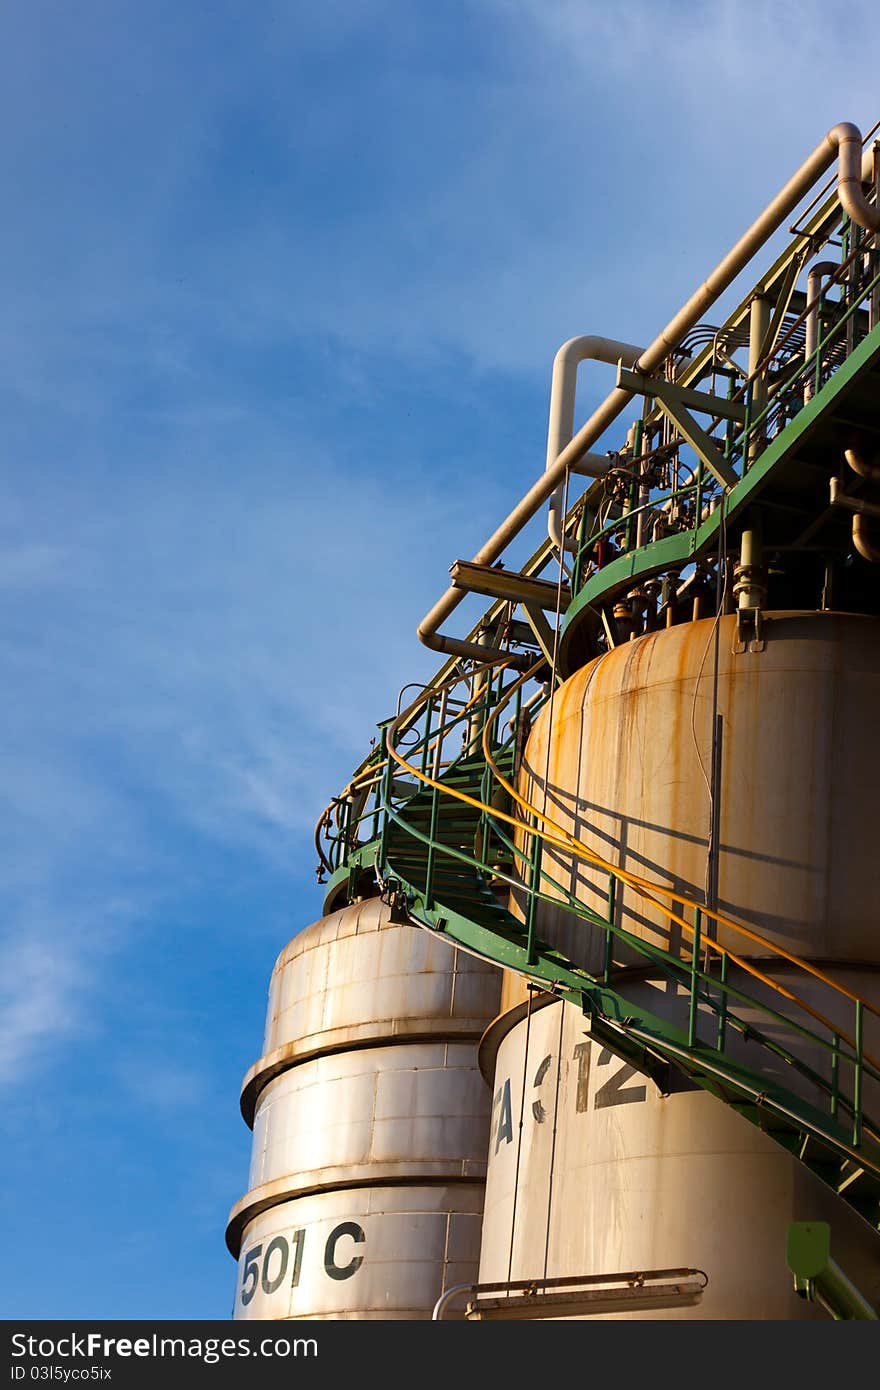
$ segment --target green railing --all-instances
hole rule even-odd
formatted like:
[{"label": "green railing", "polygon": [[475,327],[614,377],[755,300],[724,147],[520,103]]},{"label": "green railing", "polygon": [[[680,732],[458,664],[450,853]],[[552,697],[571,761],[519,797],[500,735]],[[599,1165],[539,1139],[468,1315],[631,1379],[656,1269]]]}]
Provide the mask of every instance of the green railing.
[{"label": "green railing", "polygon": [[[864,1083],[880,1084],[880,1065],[864,1048],[864,1018],[878,1009],[811,965],[734,920],[680,895],[605,862],[525,799],[511,805],[513,785],[498,769],[502,762],[510,769],[516,747],[522,745],[523,691],[529,679],[503,670],[488,674],[476,699],[471,689],[453,700],[454,682],[422,694],[407,711],[387,724],[384,767],[374,777],[380,822],[374,859],[383,889],[404,897],[411,919],[429,926],[449,919],[450,865],[461,877],[452,881],[457,914],[467,922],[467,891],[473,892],[474,911],[493,885],[515,893],[521,914],[508,925],[522,932],[524,974],[543,957],[544,968],[535,978],[552,979],[554,961],[559,967],[559,980],[574,992],[593,986],[620,997],[628,1014],[626,971],[636,962],[649,969],[652,979],[676,985],[687,997],[686,1017],[669,1021],[665,1035],[629,1025],[647,1046],[672,1046],[681,1060],[698,1053],[735,1077],[744,1069],[784,1076],[793,1105],[833,1144],[856,1155],[866,1135],[872,1143],[880,1138],[880,1129],[864,1114]],[[624,928],[614,917],[622,892],[635,893],[683,930],[681,947],[673,952]],[[564,961],[541,937],[541,908],[562,909],[585,924],[583,961],[601,944],[602,968],[591,974],[578,959]],[[605,916],[577,898],[547,867],[548,847],[559,859],[585,862],[606,875],[608,912]],[[754,947],[795,965],[804,983],[826,995],[825,1011],[764,971]],[[740,953],[708,936],[703,928],[709,919],[741,938]],[[456,730],[463,734],[461,752],[447,756]],[[503,739],[493,733],[512,705]],[[840,1024],[844,1005],[852,1015],[851,1027]],[[532,711],[546,702],[537,686]],[[374,829],[375,809],[360,816]],[[672,897],[681,910],[663,905],[662,896]]]},{"label": "green railing", "polygon": [[[746,422],[738,433],[719,417],[712,421],[705,431],[740,482],[758,457],[754,444],[763,449],[803,411],[867,335],[867,328],[856,324],[880,290],[880,254],[859,242],[777,342],[773,352],[725,399],[745,404]],[[661,509],[678,508],[676,525],[664,530],[665,537],[676,531],[695,534],[712,509],[720,503],[725,491],[699,458],[681,457],[689,452],[682,439],[662,442],[654,452],[638,454],[639,443],[657,423],[657,411],[649,408],[634,426],[632,454],[627,457],[626,467],[610,474],[610,505],[615,515],[586,532],[590,509],[581,501],[573,511],[568,527],[577,537],[572,582],[574,596],[598,573],[594,557],[600,544],[614,539],[615,558],[634,549],[634,522],[642,515],[665,523]],[[788,342],[814,309],[819,313],[818,345],[808,358],[799,355],[793,365],[778,365]],[[632,470],[650,463],[654,455],[670,456],[669,466],[676,476],[664,488],[652,487],[648,499],[635,503],[639,480]],[[755,413],[754,396],[756,384],[776,366],[777,374],[764,405]],[[842,295],[829,316],[828,288],[838,285]],[[710,360],[703,364],[707,375],[716,370]],[[723,426],[723,437],[713,432]]]}]

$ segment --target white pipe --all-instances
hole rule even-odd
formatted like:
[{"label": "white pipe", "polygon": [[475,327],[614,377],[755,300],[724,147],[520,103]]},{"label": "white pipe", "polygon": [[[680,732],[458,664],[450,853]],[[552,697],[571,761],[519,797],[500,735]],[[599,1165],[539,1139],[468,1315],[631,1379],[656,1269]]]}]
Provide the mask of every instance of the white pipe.
[{"label": "white pipe", "polygon": [[[552,370],[546,465],[548,471],[573,437],[574,427],[577,369],[581,361],[590,360],[615,365],[622,360],[625,367],[632,367],[644,349],[621,341],[594,335],[584,335],[569,339],[557,350]],[[548,535],[558,548],[574,549],[573,543],[564,539],[562,510],[564,483],[560,481],[550,500],[548,515]],[[597,477],[608,471],[611,459],[606,455],[588,454],[580,458],[576,471]]]},{"label": "white pipe", "polygon": [[880,450],[870,459],[865,458],[860,449],[854,446],[850,446],[844,450],[844,457],[851,468],[861,477],[876,481],[880,480]]},{"label": "white pipe", "polygon": [[[770,323],[771,307],[769,299],[757,293],[750,303],[748,374],[751,384],[751,418],[756,421],[763,413],[767,403],[767,390],[766,371],[758,375],[757,370],[764,355],[763,351]],[[749,460],[753,461],[763,449],[766,441],[766,420],[762,420],[760,426],[751,428],[749,439]]]},{"label": "white pipe", "polygon": [[852,526],[852,537],[854,546],[860,555],[871,563],[876,564],[880,563],[880,548],[870,538],[870,522],[866,515],[858,513],[853,515]]},{"label": "white pipe", "polygon": [[[649,374],[665,360],[704,313],[729,286],[759,248],[776,232],[817,179],[827,170],[839,150],[838,197],[859,225],[871,226],[864,218],[878,218],[878,211],[866,204],[859,180],[853,177],[853,151],[861,150],[862,136],[854,124],[843,122],[832,127],[802,165],[635,364],[635,370]],[[619,415],[633,393],[617,386],[534,484],[475,555],[474,564],[493,565],[511,541],[564,480],[566,474]],[[465,591],[450,586],[417,627],[417,636],[424,645],[444,653],[479,660],[507,653],[488,653],[475,643],[443,635],[437,630],[463,600]],[[861,176],[860,157],[856,168]],[[880,227],[875,219],[873,229]]]},{"label": "white pipe", "polygon": [[861,134],[855,124],[843,122],[835,126],[825,139],[830,139],[836,135],[839,152],[838,197],[843,209],[853,222],[865,229],[874,232],[880,231],[880,207],[868,204],[862,185],[864,179]]}]

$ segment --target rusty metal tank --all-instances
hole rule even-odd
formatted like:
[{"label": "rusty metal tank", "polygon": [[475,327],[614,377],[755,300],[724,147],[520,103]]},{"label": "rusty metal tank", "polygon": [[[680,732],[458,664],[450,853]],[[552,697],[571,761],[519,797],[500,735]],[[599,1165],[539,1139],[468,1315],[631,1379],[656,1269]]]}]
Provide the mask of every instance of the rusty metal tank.
[{"label": "rusty metal tank", "polygon": [[[704,901],[713,795],[718,825],[717,879],[711,886],[720,911],[769,938],[769,947],[750,945],[749,954],[773,954],[773,944],[812,960],[880,967],[880,943],[874,918],[880,883],[873,814],[880,774],[880,744],[868,735],[880,696],[880,621],[869,616],[819,612],[767,614],[761,650],[737,650],[735,616],[684,624],[626,642],[574,673],[554,695],[551,733],[548,708],[542,711],[529,738],[521,778],[523,793],[604,858],[695,900]],[[609,876],[583,863],[573,873],[570,861],[549,850],[546,872],[604,913],[608,897]],[[621,888],[616,897],[617,922],[639,936],[673,946],[667,921],[630,888]],[[542,932],[585,964],[599,964],[583,958],[584,932],[569,916],[542,911]],[[744,942],[724,937],[718,938],[735,950]]]},{"label": "rusty metal tank", "polygon": [[501,972],[426,932],[389,921],[389,910],[375,898],[340,909],[297,934],[280,955],[272,975],[263,1054],[244,1079],[241,1110],[254,1132],[249,1191],[230,1213],[226,1241],[239,1264],[233,1315],[237,1318],[427,1319],[445,1286],[475,1280],[479,1250],[490,1098],[477,1066],[476,1042],[498,1007]]},{"label": "rusty metal tank", "polygon": [[789,1221],[830,1221],[837,1259],[871,1303],[880,1305],[880,1238],[792,1155],[713,1096],[694,1088],[661,1095],[656,1085],[590,1037],[586,1018],[573,1006],[543,994],[526,1003],[523,990],[514,984],[505,989],[505,1010],[485,1034],[480,1061],[494,1092],[479,1278],[483,1282],[692,1267],[704,1271],[709,1280],[699,1305],[593,1315],[603,1319],[826,1320],[825,1312],[795,1295],[786,1262],[786,1238]]}]

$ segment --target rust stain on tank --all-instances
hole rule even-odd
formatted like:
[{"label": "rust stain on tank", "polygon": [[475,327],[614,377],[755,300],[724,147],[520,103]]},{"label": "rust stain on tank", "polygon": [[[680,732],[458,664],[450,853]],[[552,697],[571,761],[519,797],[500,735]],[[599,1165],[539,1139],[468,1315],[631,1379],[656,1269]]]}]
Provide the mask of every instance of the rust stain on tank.
[{"label": "rust stain on tank", "polygon": [[[876,888],[864,890],[872,869],[858,865],[844,882],[835,868],[868,807],[864,795],[834,798],[835,723],[839,723],[843,671],[847,679],[846,716],[851,727],[869,727],[880,676],[880,655],[856,659],[866,646],[879,653],[877,620],[789,614],[768,616],[764,651],[733,653],[736,616],[724,615],[718,626],[718,710],[722,717],[719,891],[722,910],[799,953],[866,958],[880,955],[869,929]],[[540,806],[546,767],[551,814],[609,860],[621,850],[625,865],[659,882],[680,883],[683,894],[702,901],[706,878],[710,812],[715,620],[710,618],[660,631],[615,649],[573,675],[555,695],[553,728],[546,715],[537,722],[527,748],[533,794]],[[664,919],[629,889],[623,897],[636,931],[655,930]],[[581,864],[578,871],[579,895],[595,901],[605,874]],[[880,754],[866,746],[863,761],[880,776]],[[734,949],[744,950],[741,935],[721,935]],[[877,780],[859,766],[855,772],[866,786]]]}]

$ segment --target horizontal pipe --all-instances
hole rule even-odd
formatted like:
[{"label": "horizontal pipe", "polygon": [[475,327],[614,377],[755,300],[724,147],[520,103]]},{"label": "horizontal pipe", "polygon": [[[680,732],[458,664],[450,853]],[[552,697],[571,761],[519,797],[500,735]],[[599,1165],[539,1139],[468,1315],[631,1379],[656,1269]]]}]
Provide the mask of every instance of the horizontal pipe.
[{"label": "horizontal pipe", "polygon": [[840,480],[836,477],[832,476],[829,481],[829,498],[831,506],[846,509],[858,515],[880,516],[880,503],[870,502],[864,499],[852,496],[842,491],[840,485]]},{"label": "horizontal pipe", "polygon": [[571,467],[570,471],[575,474],[596,478],[603,476],[608,472],[614,460],[614,453],[598,453],[586,452]]},{"label": "horizontal pipe", "polygon": [[[853,152],[858,145],[857,169],[861,179],[861,135],[856,126],[843,121],[831,128],[788,182],[636,362],[633,369],[648,374],[660,366],[709,307],[725,291],[755,253],[784,222],[816,180],[829,168],[839,150],[838,197],[858,225],[878,227],[877,210],[868,206],[854,172]],[[566,474],[622,412],[632,393],[616,387],[564,448],[474,556],[474,564],[491,565],[564,480]],[[439,628],[463,600],[463,592],[451,586],[418,624],[417,635],[422,644],[446,654],[484,660],[494,654],[467,641],[440,635]]]}]

